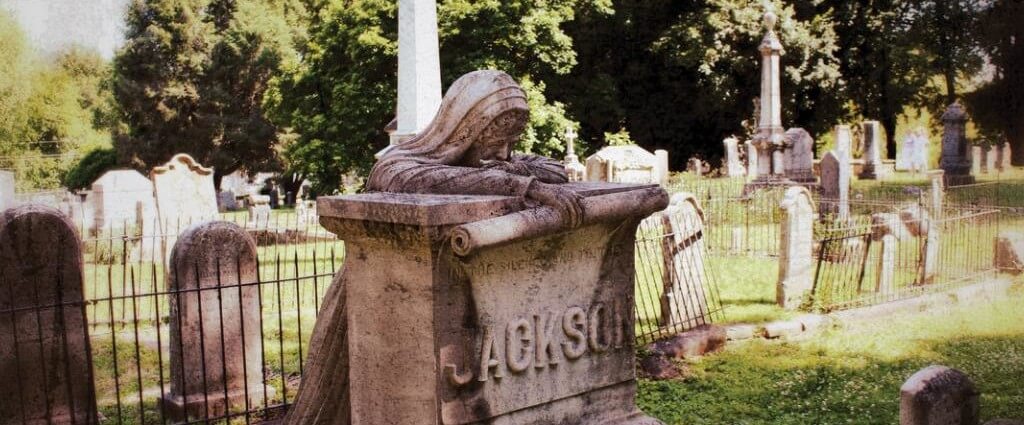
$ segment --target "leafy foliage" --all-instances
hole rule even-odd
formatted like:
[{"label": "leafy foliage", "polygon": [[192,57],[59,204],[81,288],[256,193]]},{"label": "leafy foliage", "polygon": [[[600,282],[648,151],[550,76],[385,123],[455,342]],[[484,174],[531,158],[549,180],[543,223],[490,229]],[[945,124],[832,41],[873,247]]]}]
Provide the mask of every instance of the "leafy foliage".
[{"label": "leafy foliage", "polygon": [[95,149],[87,154],[73,167],[67,172],[62,181],[63,186],[70,190],[79,190],[87,188],[106,171],[113,169],[117,166],[117,154],[115,150],[111,148],[104,149]]}]

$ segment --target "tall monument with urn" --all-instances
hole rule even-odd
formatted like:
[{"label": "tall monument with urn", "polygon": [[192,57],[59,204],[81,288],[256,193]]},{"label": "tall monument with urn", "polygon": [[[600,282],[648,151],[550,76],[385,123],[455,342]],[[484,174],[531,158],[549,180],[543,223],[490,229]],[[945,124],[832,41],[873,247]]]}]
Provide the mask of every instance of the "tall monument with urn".
[{"label": "tall monument with urn", "polygon": [[769,6],[762,18],[766,32],[759,47],[762,59],[761,91],[757,134],[753,138],[752,144],[756,147],[757,155],[757,174],[752,183],[754,185],[770,184],[784,180],[784,171],[785,130],[782,124],[780,73],[781,69],[780,59],[784,52],[783,47],[775,31],[778,18]]}]

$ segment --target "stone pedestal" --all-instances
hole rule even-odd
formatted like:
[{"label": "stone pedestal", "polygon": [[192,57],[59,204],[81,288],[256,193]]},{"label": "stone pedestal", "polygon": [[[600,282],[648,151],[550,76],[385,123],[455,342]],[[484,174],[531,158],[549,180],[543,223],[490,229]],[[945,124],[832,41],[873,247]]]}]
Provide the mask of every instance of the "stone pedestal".
[{"label": "stone pedestal", "polygon": [[411,195],[381,193],[319,198],[317,207],[323,226],[346,241],[346,261],[328,292],[311,341],[310,354],[299,395],[286,423],[365,424],[660,424],[635,407],[634,288],[634,234],[641,219],[668,206],[667,194],[658,186],[572,183],[565,185],[583,196],[587,216],[580,228],[566,230],[557,211],[548,207],[526,208],[520,198],[491,196]]},{"label": "stone pedestal", "polygon": [[940,166],[945,172],[944,180],[947,186],[970,184],[974,183],[974,178],[971,174],[972,167],[968,143],[966,136],[966,129],[967,115],[960,103],[955,103],[949,106],[941,118],[944,125],[942,140]]}]

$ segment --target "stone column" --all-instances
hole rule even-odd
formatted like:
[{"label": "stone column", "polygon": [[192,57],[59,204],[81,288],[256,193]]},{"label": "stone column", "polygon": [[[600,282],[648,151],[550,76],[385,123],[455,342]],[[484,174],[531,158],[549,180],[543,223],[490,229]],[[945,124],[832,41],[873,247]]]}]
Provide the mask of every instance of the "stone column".
[{"label": "stone column", "polygon": [[659,149],[654,152],[656,159],[656,173],[658,177],[658,183],[664,186],[668,185],[670,176],[669,163],[669,156],[668,151]]},{"label": "stone column", "polygon": [[567,127],[564,135],[566,140],[566,155],[563,163],[570,182],[577,182],[585,180],[586,168],[579,160],[579,158],[575,153],[574,142],[578,136],[572,127]]},{"label": "stone column", "polygon": [[274,389],[264,384],[264,377],[259,292],[257,264],[255,243],[245,230],[232,223],[216,221],[192,225],[181,235],[173,249],[168,276],[170,315],[169,335],[170,391],[160,401],[167,415],[176,420],[183,420],[187,417],[216,417],[246,406],[263,404],[264,398],[273,398]]},{"label": "stone column", "polygon": [[1008,171],[1012,169],[1012,150],[1009,142],[1007,142],[1002,145],[1000,161],[1001,169],[1005,171]]},{"label": "stone column", "polygon": [[930,425],[939,424],[962,425],[979,425],[979,391],[967,375],[957,370],[938,365],[933,365],[919,371],[910,377],[900,388],[900,425]]},{"label": "stone column", "polygon": [[662,240],[662,252],[664,265],[662,274],[663,292],[661,300],[661,326],[676,326],[680,329],[698,326],[698,318],[708,315],[708,305],[704,290],[707,279],[704,262],[705,246],[703,237],[704,223],[704,214],[696,198],[690,193],[678,193],[673,196],[671,205],[661,213],[662,226],[665,236]]},{"label": "stone column", "polygon": [[778,19],[770,6],[763,16],[763,21],[766,32],[759,47],[762,58],[762,68],[759,127],[754,142],[759,152],[758,162],[760,166],[758,176],[761,180],[770,179],[784,174],[782,151],[785,130],[782,125],[781,92],[780,78],[781,70],[780,58],[785,53],[782,45],[774,29]]},{"label": "stone column", "polygon": [[634,264],[635,231],[641,219],[668,206],[667,194],[660,187],[583,183],[570,186],[582,196],[587,215],[581,228],[566,229],[557,210],[545,207],[524,210],[522,200],[514,197],[422,195],[377,193],[319,198],[318,210],[323,226],[346,241],[346,261],[326,295],[310,345],[306,369],[296,402],[284,423],[291,425],[317,423],[416,425],[427,423],[566,423],[661,424],[643,414],[635,407]]},{"label": "stone column", "polygon": [[801,185],[788,188],[780,205],[784,213],[781,229],[779,276],[777,286],[777,303],[782,307],[788,309],[796,309],[806,297],[813,285],[814,273],[812,253],[813,240],[814,210],[810,192]]},{"label": "stone column", "polygon": [[82,257],[79,236],[70,220],[56,210],[36,205],[27,205],[0,212],[0,300],[0,413],[0,422],[7,424],[98,424],[90,345],[84,301]]},{"label": "stone column", "polygon": [[398,85],[397,129],[391,136],[392,145],[417,134],[428,126],[440,107],[442,96],[440,72],[436,0],[399,0]]},{"label": "stone column", "polygon": [[968,142],[966,136],[966,129],[967,115],[960,103],[952,103],[941,117],[944,125],[942,140],[942,148],[940,166],[945,172],[946,185],[956,185],[973,183],[974,179],[971,175],[971,163]]},{"label": "stone column", "polygon": [[881,152],[881,147],[885,140],[884,129],[878,121],[867,121],[862,124],[864,143],[863,159],[865,163],[861,173],[857,176],[863,180],[874,180],[879,178],[882,171]]}]

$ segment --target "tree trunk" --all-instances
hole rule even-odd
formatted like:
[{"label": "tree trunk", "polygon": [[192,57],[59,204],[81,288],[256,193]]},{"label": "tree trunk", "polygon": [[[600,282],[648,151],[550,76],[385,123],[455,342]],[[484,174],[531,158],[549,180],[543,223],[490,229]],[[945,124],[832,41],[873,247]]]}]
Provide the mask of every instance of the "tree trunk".
[{"label": "tree trunk", "polygon": [[892,160],[896,160],[897,150],[896,132],[897,122],[897,115],[889,112],[886,112],[882,118],[881,122],[886,134],[886,158]]}]

